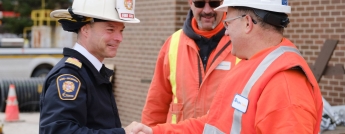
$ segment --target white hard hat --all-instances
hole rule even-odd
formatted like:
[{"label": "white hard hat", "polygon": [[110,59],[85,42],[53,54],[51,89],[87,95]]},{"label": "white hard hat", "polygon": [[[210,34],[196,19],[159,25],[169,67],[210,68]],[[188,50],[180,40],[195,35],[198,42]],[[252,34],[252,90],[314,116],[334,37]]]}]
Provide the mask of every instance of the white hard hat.
[{"label": "white hard hat", "polygon": [[248,7],[256,9],[258,9],[275,12],[282,13],[291,13],[291,7],[287,5],[288,1],[289,0],[224,0],[223,4],[216,8],[214,9],[217,11],[222,11],[226,12],[227,11],[229,6],[232,7],[240,6],[244,7]]},{"label": "white hard hat", "polygon": [[[127,23],[138,23],[141,21],[135,17],[134,11],[135,7],[135,0],[74,0],[71,8],[74,14],[103,20],[120,22]],[[67,9],[61,9],[57,10],[55,10],[49,14],[52,18],[63,19],[71,19],[72,17],[70,13],[69,13]]]}]

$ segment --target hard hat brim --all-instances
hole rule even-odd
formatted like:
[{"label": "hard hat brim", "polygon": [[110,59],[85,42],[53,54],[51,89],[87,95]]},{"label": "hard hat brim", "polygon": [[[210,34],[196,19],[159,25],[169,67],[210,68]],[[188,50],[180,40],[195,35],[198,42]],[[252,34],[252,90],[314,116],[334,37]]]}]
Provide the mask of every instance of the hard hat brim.
[{"label": "hard hat brim", "polygon": [[224,2],[223,4],[213,10],[218,11],[228,12],[227,11],[229,6],[230,7],[237,7],[235,6],[248,7],[258,9],[269,11],[283,13],[287,13],[285,14],[291,13],[291,7],[289,6],[279,5],[281,6],[277,5],[266,5],[258,4],[242,3],[230,3],[232,2],[228,3]]},{"label": "hard hat brim", "polygon": [[[80,15],[87,17],[95,18],[104,20],[111,21],[126,23],[139,23],[140,21],[139,19],[135,18],[132,20],[125,20],[113,18],[101,17],[96,15],[90,14],[89,14],[82,12],[74,11],[75,14]],[[71,19],[72,17],[68,11],[69,10],[63,9],[57,9],[59,10],[55,10],[50,13],[50,17],[52,18],[61,19],[68,18],[66,19]]]}]

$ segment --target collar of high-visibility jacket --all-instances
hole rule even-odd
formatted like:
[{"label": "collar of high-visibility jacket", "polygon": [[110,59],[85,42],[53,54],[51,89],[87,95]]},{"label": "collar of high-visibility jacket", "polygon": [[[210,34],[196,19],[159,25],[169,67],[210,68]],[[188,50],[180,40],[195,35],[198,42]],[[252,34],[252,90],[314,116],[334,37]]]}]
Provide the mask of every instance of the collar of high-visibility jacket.
[{"label": "collar of high-visibility jacket", "polygon": [[226,17],[226,13],[224,13],[222,18],[218,25],[217,24],[216,28],[210,31],[203,31],[198,29],[197,22],[194,16],[192,19],[192,22],[191,23],[192,27],[196,34],[200,35],[207,38],[210,38],[222,30],[224,27],[223,23],[221,23]]},{"label": "collar of high-visibility jacket", "polygon": [[270,49],[270,48],[275,47],[279,45],[283,43],[286,41],[289,41],[285,38],[283,38],[281,42],[280,43],[280,44],[278,44],[278,45],[269,47],[258,52],[248,59],[253,59],[260,56],[263,52],[264,53]]}]

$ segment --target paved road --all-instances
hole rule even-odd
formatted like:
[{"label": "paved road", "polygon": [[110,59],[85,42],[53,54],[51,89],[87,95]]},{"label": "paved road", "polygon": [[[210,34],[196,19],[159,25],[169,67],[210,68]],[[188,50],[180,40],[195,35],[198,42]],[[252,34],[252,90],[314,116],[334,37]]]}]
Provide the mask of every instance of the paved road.
[{"label": "paved road", "polygon": [[3,134],[38,134],[39,113],[37,112],[33,113],[20,113],[19,116],[20,121],[18,122],[5,122],[5,115],[4,113],[0,113],[0,118],[1,122],[3,125]]},{"label": "paved road", "polygon": [[[39,113],[37,112],[33,113],[20,113],[19,117],[21,121],[17,122],[5,122],[4,123],[5,115],[4,113],[0,113],[0,120],[3,125],[3,134],[38,134],[38,133]],[[345,127],[337,127],[335,131],[328,131],[321,133],[324,134],[345,134]]]},{"label": "paved road", "polygon": [[336,127],[336,129],[332,131],[326,131],[321,134],[345,134],[345,126],[338,126],[340,127]]}]

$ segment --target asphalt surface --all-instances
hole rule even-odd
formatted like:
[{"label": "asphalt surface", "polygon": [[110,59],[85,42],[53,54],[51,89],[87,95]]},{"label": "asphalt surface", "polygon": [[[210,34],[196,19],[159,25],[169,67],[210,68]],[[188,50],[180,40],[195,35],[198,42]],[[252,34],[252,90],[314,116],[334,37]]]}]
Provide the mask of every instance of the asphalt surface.
[{"label": "asphalt surface", "polygon": [[[5,122],[5,113],[0,112],[0,127],[2,123],[3,125],[2,129],[3,134],[38,134],[39,118],[39,114],[38,112],[30,113],[20,113],[19,116],[19,121],[15,122]],[[323,134],[345,134],[345,126],[341,126],[343,127],[337,127],[336,130],[331,131],[327,131],[320,133]]]},{"label": "asphalt surface", "polygon": [[39,118],[39,113],[37,112],[33,113],[20,113],[19,116],[19,121],[15,122],[6,122],[5,119],[6,116],[5,113],[0,113],[0,120],[2,125],[2,130],[3,134],[38,134]]}]

